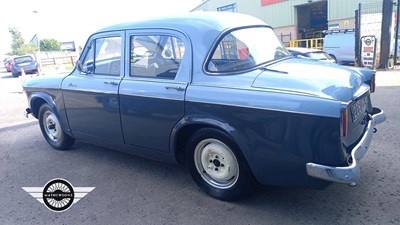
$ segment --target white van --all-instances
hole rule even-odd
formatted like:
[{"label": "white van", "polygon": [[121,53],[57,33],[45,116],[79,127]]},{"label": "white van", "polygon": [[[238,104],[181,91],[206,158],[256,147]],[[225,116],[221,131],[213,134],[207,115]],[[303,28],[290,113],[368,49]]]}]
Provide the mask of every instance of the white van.
[{"label": "white van", "polygon": [[323,45],[323,50],[328,53],[331,57],[335,59],[338,64],[354,64],[355,60],[355,35],[354,31],[348,31],[346,32],[330,32],[325,34]]}]

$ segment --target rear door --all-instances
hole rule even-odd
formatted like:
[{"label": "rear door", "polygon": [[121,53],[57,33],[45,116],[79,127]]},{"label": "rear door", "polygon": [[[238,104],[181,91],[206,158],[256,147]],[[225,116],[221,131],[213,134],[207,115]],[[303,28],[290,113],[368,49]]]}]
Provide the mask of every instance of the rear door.
[{"label": "rear door", "polygon": [[169,152],[170,135],[175,125],[184,115],[184,106],[185,92],[189,81],[191,68],[191,51],[189,43],[185,36],[178,32],[167,30],[133,30],[126,33],[126,43],[127,47],[125,53],[128,57],[125,68],[126,74],[121,83],[120,90],[121,123],[125,142],[127,144],[158,151]]},{"label": "rear door", "polygon": [[109,32],[92,36],[89,41],[83,52],[80,60],[82,64],[82,73],[76,69],[72,74],[65,78],[62,84],[63,94],[66,110],[72,134],[79,139],[111,144],[113,143],[122,144],[123,140],[120,121],[118,91],[120,82],[124,74],[123,66],[124,32]]}]

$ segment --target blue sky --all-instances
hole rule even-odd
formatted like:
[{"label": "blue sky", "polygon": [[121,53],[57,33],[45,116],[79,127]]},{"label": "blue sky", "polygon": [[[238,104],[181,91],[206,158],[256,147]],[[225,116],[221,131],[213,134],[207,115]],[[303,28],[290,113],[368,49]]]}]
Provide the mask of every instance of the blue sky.
[{"label": "blue sky", "polygon": [[195,7],[203,1],[201,0],[132,0],[128,1],[118,0],[106,1],[72,0],[65,1],[45,0],[16,0],[12,4],[2,8],[0,15],[0,56],[10,51],[11,37],[7,27],[17,27],[21,32],[27,44],[37,32],[40,39],[47,38],[53,38],[59,41],[75,41],[79,45],[83,45],[90,34],[103,27],[114,24],[128,22],[152,17],[172,15],[187,12]]}]

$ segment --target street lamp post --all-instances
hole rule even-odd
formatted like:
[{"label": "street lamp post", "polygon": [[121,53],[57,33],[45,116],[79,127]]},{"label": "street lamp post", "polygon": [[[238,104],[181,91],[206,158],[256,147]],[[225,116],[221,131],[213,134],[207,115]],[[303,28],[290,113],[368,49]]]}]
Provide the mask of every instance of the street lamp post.
[{"label": "street lamp post", "polygon": [[[32,13],[35,15],[36,19],[36,20],[33,20],[34,22],[35,23],[33,27],[37,28],[36,29],[36,31],[34,37],[33,37],[31,42],[37,46],[37,50],[34,55],[35,55],[35,59],[36,61],[39,65],[39,67],[41,67],[40,46],[40,41],[38,33],[38,12],[37,10],[33,10]],[[36,21],[36,24],[35,22]]]}]

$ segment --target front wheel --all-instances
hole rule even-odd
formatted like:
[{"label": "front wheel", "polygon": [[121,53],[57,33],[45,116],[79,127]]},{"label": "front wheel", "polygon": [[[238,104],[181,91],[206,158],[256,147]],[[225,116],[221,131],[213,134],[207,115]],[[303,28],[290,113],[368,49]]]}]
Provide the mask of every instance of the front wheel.
[{"label": "front wheel", "polygon": [[43,104],[40,108],[39,113],[39,124],[43,135],[47,142],[54,148],[60,150],[66,150],[70,148],[74,143],[75,139],[67,135],[62,129],[59,120],[55,114],[52,108],[47,104]]},{"label": "front wheel", "polygon": [[253,175],[243,155],[239,149],[229,136],[218,130],[209,128],[205,128],[198,131],[192,136],[187,146],[187,156],[188,168],[194,181],[198,184],[201,189],[211,196],[218,199],[230,201],[239,199],[247,195],[252,189],[256,183]]}]

